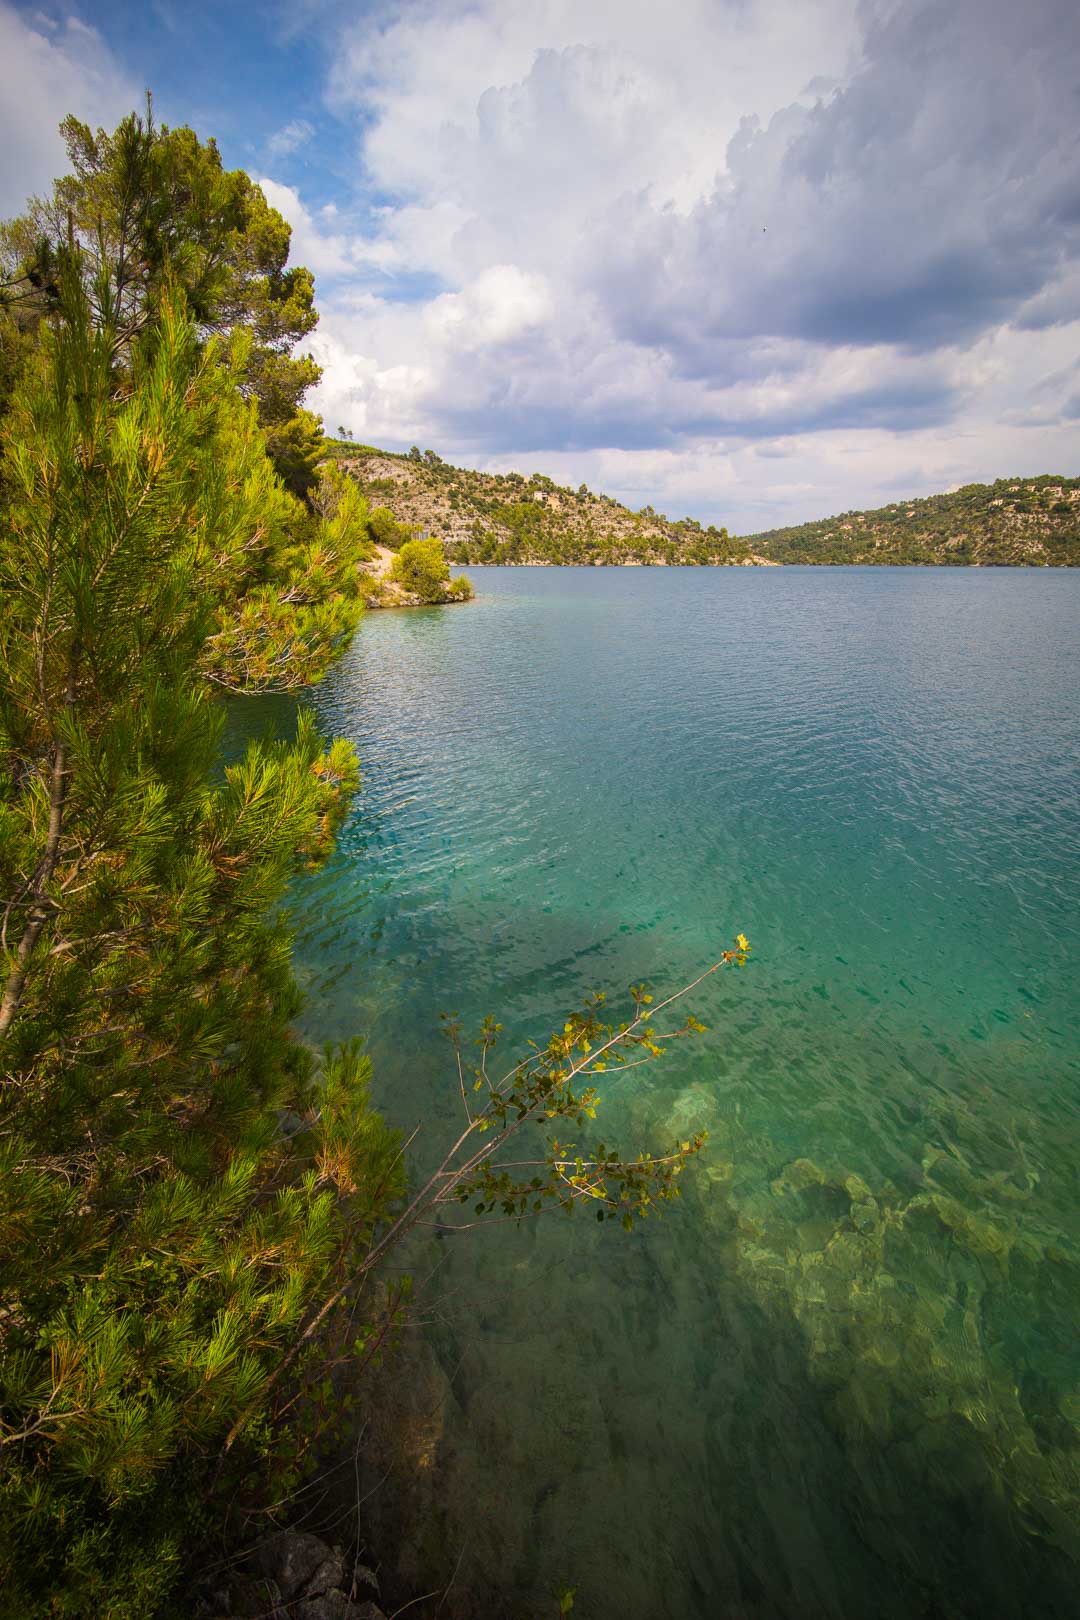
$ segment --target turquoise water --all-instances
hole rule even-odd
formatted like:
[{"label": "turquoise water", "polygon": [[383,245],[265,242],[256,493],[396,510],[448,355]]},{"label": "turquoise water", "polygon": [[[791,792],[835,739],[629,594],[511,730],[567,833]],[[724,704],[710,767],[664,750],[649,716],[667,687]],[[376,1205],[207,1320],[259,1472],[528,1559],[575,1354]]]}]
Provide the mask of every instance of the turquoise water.
[{"label": "turquoise water", "polygon": [[509,1050],[556,1027],[587,992],[646,979],[666,991],[697,975],[741,929],[753,942],[749,967],[711,980],[691,1001],[710,1033],[612,1084],[602,1112],[605,1140],[657,1149],[703,1125],[711,1139],[673,1214],[630,1235],[567,1220],[425,1243],[409,1261],[430,1283],[431,1322],[416,1345],[415,1407],[395,1421],[407,1467],[375,1503],[415,1518],[393,1558],[410,1593],[454,1582],[442,1615],[554,1615],[553,1586],[576,1587],[575,1617],[1075,1615],[1080,1489],[1080,1156],[1080,571],[794,570],[477,570],[472,606],[372,615],[315,702],[323,726],[358,743],[366,784],[331,867],[298,885],[294,900],[312,1038],[367,1034],[381,1104],[427,1161],[457,1121],[456,1087],[437,1028],[440,1010],[502,1019]]}]

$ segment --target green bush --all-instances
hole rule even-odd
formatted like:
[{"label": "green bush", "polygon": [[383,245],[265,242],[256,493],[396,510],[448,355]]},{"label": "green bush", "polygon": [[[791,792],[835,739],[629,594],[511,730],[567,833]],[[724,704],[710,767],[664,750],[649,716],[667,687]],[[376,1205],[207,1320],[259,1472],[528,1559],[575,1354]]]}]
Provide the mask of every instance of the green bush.
[{"label": "green bush", "polygon": [[437,603],[447,599],[451,591],[449,568],[441,540],[435,537],[411,540],[402,545],[391,571],[391,578],[405,590],[415,595],[423,603]]},{"label": "green bush", "polygon": [[413,531],[406,525],[399,522],[387,507],[376,507],[368,516],[368,528],[371,539],[376,543],[395,550],[411,539]]}]

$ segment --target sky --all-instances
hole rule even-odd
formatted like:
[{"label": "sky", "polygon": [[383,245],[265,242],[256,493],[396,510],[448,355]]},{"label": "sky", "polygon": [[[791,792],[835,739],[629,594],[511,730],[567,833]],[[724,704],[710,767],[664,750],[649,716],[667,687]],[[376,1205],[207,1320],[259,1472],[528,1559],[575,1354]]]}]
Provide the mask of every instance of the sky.
[{"label": "sky", "polygon": [[315,271],[320,324],[309,342],[325,373],[310,402],[327,424],[387,449],[432,448],[451,463],[536,473],[743,533],[1015,474],[1080,473],[1080,11],[1075,0],[588,0],[271,0],[0,2],[0,218],[13,214],[65,167],[56,125],[67,112],[110,128],[152,88],[158,118],[216,138],[227,166],[247,168],[293,226],[293,259]]}]

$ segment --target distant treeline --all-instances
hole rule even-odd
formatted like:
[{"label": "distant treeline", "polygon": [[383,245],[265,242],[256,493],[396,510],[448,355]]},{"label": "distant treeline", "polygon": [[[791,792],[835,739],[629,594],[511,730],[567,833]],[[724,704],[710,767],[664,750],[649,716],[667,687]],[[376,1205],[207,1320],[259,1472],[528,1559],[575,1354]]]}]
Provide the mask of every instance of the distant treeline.
[{"label": "distant treeline", "polygon": [[847,512],[830,518],[753,535],[745,542],[753,551],[783,564],[837,564],[1027,566],[1080,566],[1080,479],[1044,474],[1040,477],[1003,479],[989,485],[971,483],[951,493],[898,502],[876,510]]}]

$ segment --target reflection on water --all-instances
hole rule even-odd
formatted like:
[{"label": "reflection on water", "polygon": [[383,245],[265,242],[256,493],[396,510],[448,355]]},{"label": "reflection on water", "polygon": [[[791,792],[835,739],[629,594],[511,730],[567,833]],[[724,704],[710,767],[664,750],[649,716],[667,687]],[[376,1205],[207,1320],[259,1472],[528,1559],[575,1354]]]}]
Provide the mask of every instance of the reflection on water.
[{"label": "reflection on water", "polygon": [[416,1534],[388,1559],[416,1592],[455,1579],[442,1615],[553,1614],[552,1588],[566,1581],[584,1617],[1068,1615],[1075,1611],[1080,1459],[1078,1171],[1080,888],[1080,572],[479,570],[474,607],[373,616],[317,701],[324,727],[356,739],[366,788],[329,870],[299,883],[294,899],[313,1038],[367,1032],[383,1107],[400,1124],[426,1121],[416,1151],[429,1159],[456,1119],[437,1012],[499,1013],[514,1042],[544,1032],[587,991],[649,978],[668,988],[694,975],[741,928],[756,947],[751,966],[694,998],[711,1034],[614,1087],[602,1120],[606,1139],[658,1147],[706,1125],[711,1140],[672,1216],[629,1237],[570,1221],[421,1244],[410,1258],[418,1274],[433,1270],[434,1322],[410,1349],[412,1376],[384,1393],[382,1432],[404,1466],[373,1500],[377,1517],[411,1510]]}]

